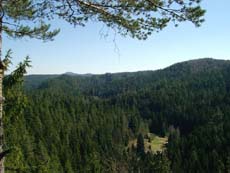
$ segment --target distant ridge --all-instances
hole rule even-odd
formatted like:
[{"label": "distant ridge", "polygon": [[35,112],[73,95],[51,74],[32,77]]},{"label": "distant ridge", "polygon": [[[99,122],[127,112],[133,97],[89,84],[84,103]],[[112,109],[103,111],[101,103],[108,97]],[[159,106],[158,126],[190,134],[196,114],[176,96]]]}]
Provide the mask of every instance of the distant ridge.
[{"label": "distant ridge", "polygon": [[212,70],[222,69],[230,65],[230,60],[226,60],[210,58],[204,58],[200,59],[195,59],[181,62],[177,63],[176,63],[162,70],[176,71],[174,70],[181,72],[188,72],[192,74],[194,73],[198,73],[203,71]]},{"label": "distant ridge", "polygon": [[[63,78],[67,77],[76,78],[76,80],[84,80],[78,83],[81,83],[84,81],[90,83],[90,81],[94,80],[94,84],[100,86],[103,84],[107,84],[112,78],[118,81],[125,80],[123,81],[129,80],[134,86],[136,85],[141,87],[140,80],[143,83],[152,83],[150,82],[160,79],[158,78],[179,79],[186,78],[192,75],[196,75],[200,73],[203,73],[215,71],[225,71],[226,69],[230,69],[230,60],[224,60],[209,58],[204,58],[200,59],[197,59],[176,63],[168,67],[162,69],[156,70],[151,70],[132,72],[104,73],[106,74],[90,74],[92,73],[80,74],[71,72],[67,72],[62,74],[52,75],[46,74],[48,75],[29,75],[25,76],[25,85],[27,89],[38,88],[42,84],[46,83],[46,82],[62,76]],[[99,82],[97,82],[101,79],[104,79]]]},{"label": "distant ridge", "polygon": [[174,66],[188,66],[186,67],[190,66],[192,68],[199,68],[216,67],[222,67],[228,64],[228,65],[230,64],[230,60],[217,59],[211,58],[202,58],[200,59],[194,59],[186,61],[181,61],[183,62],[176,63],[168,67],[166,67],[166,69]]},{"label": "distant ridge", "polygon": [[89,77],[94,75],[90,73],[83,74],[80,74],[71,72],[67,72],[62,75],[73,76],[80,76]]},{"label": "distant ridge", "polygon": [[[230,65],[230,60],[217,59],[211,58],[202,58],[198,59],[194,59],[175,63],[167,67],[161,69],[151,70],[147,70],[131,72],[125,72],[105,73],[101,75],[111,74],[109,75],[117,74],[132,73],[145,72],[150,71],[148,72],[167,70],[167,69],[176,68],[188,68],[186,69],[191,71],[189,72],[197,72],[205,70],[211,68],[215,69],[219,69],[225,67],[226,65]],[[67,72],[62,75],[75,76],[90,77],[96,75],[98,74],[85,73],[87,74],[80,74],[71,72]]]}]

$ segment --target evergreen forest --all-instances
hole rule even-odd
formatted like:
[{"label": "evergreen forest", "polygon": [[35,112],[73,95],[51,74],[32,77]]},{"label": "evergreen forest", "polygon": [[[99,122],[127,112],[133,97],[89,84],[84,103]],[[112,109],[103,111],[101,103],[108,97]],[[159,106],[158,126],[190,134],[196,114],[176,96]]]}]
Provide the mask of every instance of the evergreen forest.
[{"label": "evergreen forest", "polygon": [[4,106],[4,118],[5,148],[11,151],[7,156],[5,162],[6,173],[144,173],[200,173],[205,172],[209,173],[230,172],[230,61],[205,58],[206,59],[193,60],[175,64],[162,70],[120,73],[97,75],[92,74],[82,75],[68,73],[60,75],[33,75],[25,76],[23,85],[16,85],[9,89],[3,88],[6,99]]}]

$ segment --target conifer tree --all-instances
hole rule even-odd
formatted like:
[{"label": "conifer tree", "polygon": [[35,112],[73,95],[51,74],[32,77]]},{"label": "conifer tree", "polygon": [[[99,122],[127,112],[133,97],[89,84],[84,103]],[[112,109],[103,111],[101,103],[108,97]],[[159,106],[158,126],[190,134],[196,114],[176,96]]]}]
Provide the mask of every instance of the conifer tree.
[{"label": "conifer tree", "polygon": [[144,141],[143,135],[141,133],[138,135],[137,142],[137,150],[136,148],[137,152],[137,155],[142,156],[145,154],[145,150]]},{"label": "conifer tree", "polygon": [[[44,10],[43,4],[41,3],[34,4],[34,1],[26,0],[12,0],[10,1],[0,0],[0,156],[1,154],[0,161],[0,173],[4,173],[4,157],[9,152],[3,150],[4,141],[3,134],[4,134],[3,129],[3,117],[2,119],[3,111],[3,101],[4,99],[2,93],[2,81],[4,76],[4,72],[6,69],[6,65],[2,59],[2,38],[3,32],[10,37],[17,38],[28,37],[32,38],[36,38],[44,40],[51,40],[57,33],[58,35],[59,30],[50,31],[50,25],[45,23],[45,19],[47,15]],[[24,69],[20,68],[19,67],[19,71]]]}]

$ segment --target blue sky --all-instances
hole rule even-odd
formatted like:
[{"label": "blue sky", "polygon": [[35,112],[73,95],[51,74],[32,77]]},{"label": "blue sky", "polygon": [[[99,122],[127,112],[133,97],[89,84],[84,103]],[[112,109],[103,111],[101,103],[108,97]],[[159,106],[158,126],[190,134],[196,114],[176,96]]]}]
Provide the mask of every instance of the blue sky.
[{"label": "blue sky", "polygon": [[[56,37],[54,41],[44,43],[38,40],[24,39],[16,40],[4,37],[3,46],[3,53],[10,48],[13,50],[14,63],[15,65],[28,54],[31,58],[33,67],[29,70],[29,74],[60,74],[65,72],[86,73],[94,73],[99,74],[109,72],[140,71],[141,70],[154,70],[166,67],[174,63],[192,59],[210,57],[218,59],[230,59],[230,14],[229,10],[230,0],[223,0],[219,1],[213,0],[203,0],[202,5],[207,11],[205,18],[205,23],[199,28],[194,27],[191,23],[182,23],[176,28],[170,25],[164,30],[151,36],[145,41],[139,41],[128,37],[124,38],[109,31],[110,35],[105,38],[99,33],[103,28],[102,24],[89,23],[86,27],[74,27],[64,22],[55,22],[52,26],[61,28],[61,33]],[[103,31],[108,31],[105,27]]]}]

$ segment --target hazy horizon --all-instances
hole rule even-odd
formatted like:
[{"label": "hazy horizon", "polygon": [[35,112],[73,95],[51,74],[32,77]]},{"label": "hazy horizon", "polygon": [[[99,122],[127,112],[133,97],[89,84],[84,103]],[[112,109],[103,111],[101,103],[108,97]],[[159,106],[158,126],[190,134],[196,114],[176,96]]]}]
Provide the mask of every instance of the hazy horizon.
[{"label": "hazy horizon", "polygon": [[39,73],[25,74],[28,75],[61,75],[69,73],[72,73],[78,75],[102,75],[108,73],[110,74],[125,73],[139,72],[146,71],[153,71],[162,70],[171,66],[176,65],[176,64],[185,62],[190,61],[205,59],[210,59],[217,60],[230,61],[230,59],[218,59],[210,57],[204,57],[206,58],[201,58],[191,59],[183,61],[176,62],[167,66],[161,68],[155,69],[147,69],[143,70],[129,71],[124,71],[112,72],[96,73],[79,73],[72,71],[70,71],[66,70],[65,72],[61,73]]}]

